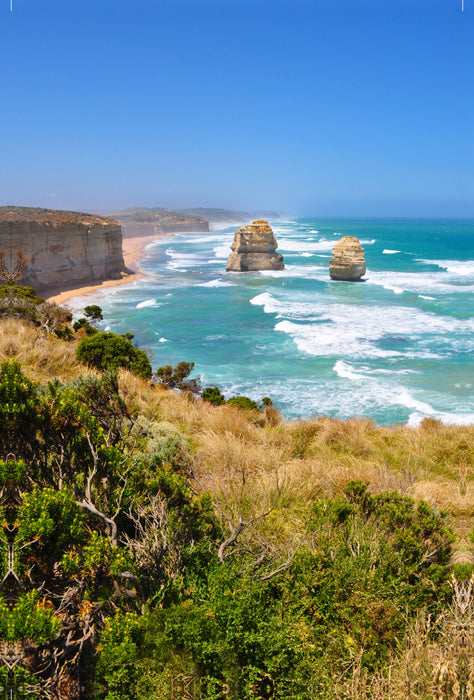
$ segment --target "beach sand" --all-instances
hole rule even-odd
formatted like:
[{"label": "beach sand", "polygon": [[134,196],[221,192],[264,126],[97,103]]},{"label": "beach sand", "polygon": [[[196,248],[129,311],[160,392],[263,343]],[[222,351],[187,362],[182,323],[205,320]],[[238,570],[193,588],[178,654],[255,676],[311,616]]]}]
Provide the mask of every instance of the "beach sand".
[{"label": "beach sand", "polygon": [[106,288],[129,283],[144,276],[139,265],[139,261],[143,258],[146,245],[161,238],[167,238],[173,235],[169,233],[161,236],[157,233],[148,236],[124,238],[122,244],[124,260],[128,273],[125,273],[122,278],[107,280],[100,282],[91,281],[78,287],[65,284],[60,287],[52,288],[40,292],[46,300],[58,304],[63,304],[72,298],[84,296],[92,292]]}]

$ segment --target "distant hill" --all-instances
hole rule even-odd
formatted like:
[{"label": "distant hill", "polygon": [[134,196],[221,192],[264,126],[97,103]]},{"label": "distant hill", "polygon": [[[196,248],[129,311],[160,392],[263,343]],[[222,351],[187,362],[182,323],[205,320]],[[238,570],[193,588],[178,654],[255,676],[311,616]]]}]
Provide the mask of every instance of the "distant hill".
[{"label": "distant hill", "polygon": [[216,208],[194,208],[179,210],[181,213],[201,217],[212,223],[235,223],[250,222],[258,218],[271,219],[279,218],[279,213],[272,211],[253,211],[249,212],[237,210],[232,210]]},{"label": "distant hill", "polygon": [[166,208],[145,208],[133,207],[118,211],[105,213],[104,215],[117,221],[121,224],[124,238],[182,232],[209,232],[209,223],[205,218]]},{"label": "distant hill", "polygon": [[246,211],[217,208],[195,208],[175,210],[170,208],[156,207],[149,208],[143,207],[131,207],[123,210],[104,213],[104,215],[120,222],[124,238],[157,234],[198,231],[209,231],[209,224],[234,224],[249,223],[258,218],[271,219],[279,219],[279,214],[274,211]]}]

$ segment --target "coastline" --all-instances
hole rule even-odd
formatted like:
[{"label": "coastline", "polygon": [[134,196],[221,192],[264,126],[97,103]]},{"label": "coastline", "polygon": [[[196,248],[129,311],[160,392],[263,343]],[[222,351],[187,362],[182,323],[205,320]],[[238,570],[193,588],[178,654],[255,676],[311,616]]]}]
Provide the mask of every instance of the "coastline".
[{"label": "coastline", "polygon": [[130,283],[145,276],[139,265],[140,260],[145,256],[145,248],[148,244],[160,239],[171,237],[178,234],[176,233],[161,234],[157,233],[146,236],[123,238],[122,245],[125,266],[127,270],[120,279],[108,279],[101,281],[92,280],[77,286],[77,282],[72,286],[65,284],[60,287],[50,288],[39,292],[48,302],[52,302],[58,304],[64,304],[71,299],[84,296],[101,289],[118,286]]}]

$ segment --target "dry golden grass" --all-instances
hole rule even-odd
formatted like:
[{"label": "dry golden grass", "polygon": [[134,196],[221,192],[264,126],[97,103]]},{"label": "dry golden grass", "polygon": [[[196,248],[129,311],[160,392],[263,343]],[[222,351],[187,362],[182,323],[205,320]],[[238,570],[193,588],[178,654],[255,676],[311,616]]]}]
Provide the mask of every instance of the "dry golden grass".
[{"label": "dry golden grass", "polygon": [[303,421],[283,422],[277,412],[271,412],[269,416],[247,412],[233,406],[216,407],[186,394],[164,390],[143,381],[126,372],[121,372],[120,382],[123,395],[150,419],[168,421],[176,424],[179,430],[189,435],[196,453],[196,469],[203,479],[205,474],[217,485],[229,469],[241,470],[244,466],[248,473],[247,489],[252,498],[260,499],[262,489],[273,487],[277,475],[280,482],[282,502],[299,507],[321,496],[340,493],[350,479],[361,479],[369,483],[372,491],[395,490],[418,499],[424,499],[438,508],[457,510],[465,508],[465,498],[459,494],[459,467],[468,464],[468,485],[471,480],[474,461],[474,426],[444,426],[435,421],[426,421],[417,429],[401,426],[381,427],[366,419],[359,418],[343,421],[325,417]]},{"label": "dry golden grass", "polygon": [[62,381],[69,380],[81,374],[90,374],[91,372],[77,361],[75,355],[75,342],[63,342],[53,335],[46,335],[31,325],[11,319],[0,322],[0,363],[6,359],[17,359],[21,364],[23,369],[31,379],[45,382],[57,376]]},{"label": "dry golden grass", "polygon": [[[268,494],[279,493],[279,506],[284,518],[290,509],[301,514],[315,499],[340,493],[350,479],[368,481],[371,491],[395,490],[452,512],[454,524],[465,523],[467,514],[472,505],[470,491],[473,478],[474,450],[474,426],[446,426],[427,418],[418,429],[401,426],[381,427],[362,417],[343,421],[324,417],[303,421],[284,422],[276,409],[270,408],[263,413],[249,412],[227,405],[216,407],[189,394],[166,390],[159,386],[142,380],[124,370],[119,373],[119,383],[122,395],[132,407],[151,420],[168,421],[189,437],[193,449],[195,473],[205,486],[223,492],[232,473],[238,479],[245,473],[245,495],[257,505],[268,503]],[[18,359],[26,373],[33,379],[44,382],[56,377],[66,382],[79,375],[93,373],[75,359],[75,342],[67,343],[40,333],[32,326],[13,320],[0,323],[0,361],[6,358]],[[465,524],[458,531],[466,542]],[[464,488],[459,487],[464,473]]]}]

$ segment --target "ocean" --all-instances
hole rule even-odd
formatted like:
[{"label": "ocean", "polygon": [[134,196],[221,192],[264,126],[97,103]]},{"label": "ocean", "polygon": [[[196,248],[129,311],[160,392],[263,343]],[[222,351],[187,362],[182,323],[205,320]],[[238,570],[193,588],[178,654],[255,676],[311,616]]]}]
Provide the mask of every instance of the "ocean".
[{"label": "ocean", "polygon": [[[396,423],[417,426],[426,415],[446,423],[474,424],[474,220],[352,220],[291,218],[271,222],[286,269],[253,273],[226,273],[225,268],[236,225],[208,233],[184,234],[150,244],[140,265],[147,276],[128,285],[110,288],[72,303],[78,310],[87,303],[98,303],[105,312],[101,330],[134,333],[138,345],[153,351],[152,367],[192,360],[204,386],[218,386],[226,396],[245,395],[257,400],[268,395],[286,419],[328,415],[340,419],[363,415],[383,425]],[[364,283],[330,281],[328,263],[334,243],[343,235],[357,235],[365,250],[367,269]]]}]

